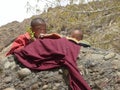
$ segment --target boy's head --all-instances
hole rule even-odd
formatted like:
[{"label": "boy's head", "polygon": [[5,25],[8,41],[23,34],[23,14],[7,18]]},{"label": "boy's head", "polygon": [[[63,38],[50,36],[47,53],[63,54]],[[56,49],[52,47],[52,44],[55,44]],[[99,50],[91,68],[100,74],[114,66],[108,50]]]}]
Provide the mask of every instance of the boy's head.
[{"label": "boy's head", "polygon": [[45,21],[41,18],[34,18],[33,20],[32,18],[31,25],[31,30],[33,31],[36,38],[39,38],[40,33],[41,34],[45,34],[46,32],[46,25]]},{"label": "boy's head", "polygon": [[77,39],[75,40],[79,40],[78,41],[83,39],[83,34],[81,30],[75,29],[77,30],[73,30],[71,33],[71,37]]}]

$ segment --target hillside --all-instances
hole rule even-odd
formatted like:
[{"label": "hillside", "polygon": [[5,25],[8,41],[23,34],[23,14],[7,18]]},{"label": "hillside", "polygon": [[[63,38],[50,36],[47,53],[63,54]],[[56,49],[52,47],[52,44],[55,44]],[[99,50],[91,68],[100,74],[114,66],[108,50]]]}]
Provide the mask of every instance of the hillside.
[{"label": "hillside", "polygon": [[57,31],[63,34],[67,35],[69,31],[73,29],[78,28],[82,30],[83,30],[84,34],[84,39],[88,40],[91,44],[93,46],[97,48],[101,48],[107,50],[111,50],[117,52],[119,52],[120,50],[120,45],[119,47],[120,39],[120,18],[120,0],[104,0],[101,2],[91,2],[87,4],[72,5],[64,7],[59,7],[52,9],[50,8],[48,11],[48,12],[42,14],[43,17],[46,18],[47,18],[47,22],[49,23],[49,30],[56,31]]}]

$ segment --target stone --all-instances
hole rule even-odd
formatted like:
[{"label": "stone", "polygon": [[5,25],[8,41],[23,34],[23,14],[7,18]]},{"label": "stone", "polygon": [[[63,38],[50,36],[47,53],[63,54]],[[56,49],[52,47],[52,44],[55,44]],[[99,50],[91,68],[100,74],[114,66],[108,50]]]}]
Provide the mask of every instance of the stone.
[{"label": "stone", "polygon": [[35,90],[39,88],[39,84],[37,83],[36,83],[31,86],[31,90]]},{"label": "stone", "polygon": [[41,88],[44,90],[48,88],[48,85],[45,85]]},{"label": "stone", "polygon": [[116,54],[114,53],[110,53],[104,56],[105,61],[106,60],[108,60],[116,56]]},{"label": "stone", "polygon": [[22,69],[18,71],[19,76],[22,77],[28,76],[30,73],[31,75],[31,73],[30,69],[26,68],[22,68]]},{"label": "stone", "polygon": [[5,90],[15,90],[15,88],[5,88],[7,89],[2,89]]},{"label": "stone", "polygon": [[9,76],[9,77],[4,78],[4,82],[6,83],[10,83],[12,81],[12,77]]},{"label": "stone", "polygon": [[11,64],[8,60],[4,65],[5,70],[6,69],[10,68]]}]

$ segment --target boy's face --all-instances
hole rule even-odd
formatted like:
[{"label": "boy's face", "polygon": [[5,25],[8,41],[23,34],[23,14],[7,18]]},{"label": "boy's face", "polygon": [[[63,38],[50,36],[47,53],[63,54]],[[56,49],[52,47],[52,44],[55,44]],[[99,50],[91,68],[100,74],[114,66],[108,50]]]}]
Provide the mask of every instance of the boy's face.
[{"label": "boy's face", "polygon": [[35,37],[38,38],[39,38],[40,34],[45,34],[46,32],[46,24],[40,24],[35,26],[34,26],[31,28],[34,33]]}]

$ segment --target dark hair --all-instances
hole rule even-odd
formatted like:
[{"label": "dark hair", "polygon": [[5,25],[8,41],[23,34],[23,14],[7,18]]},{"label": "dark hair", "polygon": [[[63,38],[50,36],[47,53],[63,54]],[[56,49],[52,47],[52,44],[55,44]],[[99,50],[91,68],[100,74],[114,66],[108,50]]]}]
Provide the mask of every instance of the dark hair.
[{"label": "dark hair", "polygon": [[31,27],[41,24],[46,24],[44,20],[41,18],[36,18],[32,19],[30,26],[31,24]]}]

